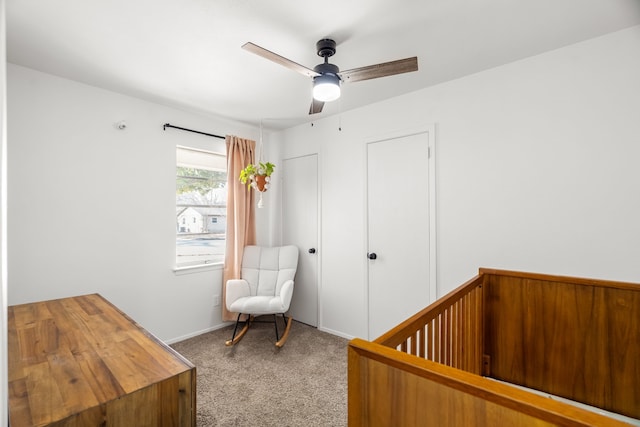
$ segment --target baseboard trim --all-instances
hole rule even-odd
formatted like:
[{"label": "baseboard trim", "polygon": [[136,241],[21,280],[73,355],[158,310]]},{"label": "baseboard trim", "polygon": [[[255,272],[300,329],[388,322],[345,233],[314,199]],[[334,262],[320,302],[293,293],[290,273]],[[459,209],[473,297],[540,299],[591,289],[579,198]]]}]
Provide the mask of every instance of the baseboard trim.
[{"label": "baseboard trim", "polygon": [[323,332],[325,332],[334,335],[350,340],[354,338],[356,338],[355,337],[344,333],[327,328],[323,327],[318,327],[317,329]]},{"label": "baseboard trim", "polygon": [[[165,343],[170,345],[179,342],[201,335],[210,332],[232,325],[233,325],[233,322],[228,322],[217,325],[198,331],[181,336],[172,338],[167,340],[163,340]],[[341,337],[350,340],[356,337],[328,328],[322,327],[316,328],[320,331]]]},{"label": "baseboard trim", "polygon": [[233,324],[232,322],[230,323],[225,323],[217,325],[198,331],[188,334],[170,339],[164,341],[165,343],[170,345],[188,339],[210,332],[226,327]]}]

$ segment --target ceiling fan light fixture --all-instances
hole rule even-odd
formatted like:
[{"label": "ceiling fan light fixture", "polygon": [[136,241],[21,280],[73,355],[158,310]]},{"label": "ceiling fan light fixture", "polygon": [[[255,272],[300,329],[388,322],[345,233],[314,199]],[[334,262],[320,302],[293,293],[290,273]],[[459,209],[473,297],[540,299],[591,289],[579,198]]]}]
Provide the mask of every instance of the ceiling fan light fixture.
[{"label": "ceiling fan light fixture", "polygon": [[323,74],[314,78],[313,93],[313,98],[322,102],[330,102],[338,99],[341,93],[340,84],[340,78],[334,74]]},{"label": "ceiling fan light fixture", "polygon": [[337,65],[329,63],[329,58],[336,54],[336,41],[327,38],[319,40],[316,44],[317,54],[324,59],[323,63],[316,65],[313,70],[250,42],[244,44],[241,48],[284,66],[305,76],[313,78],[313,98],[308,114],[316,114],[322,112],[324,104],[340,98],[341,94],[341,82],[355,82],[410,72],[418,70],[418,64],[417,57],[408,58],[341,71]]}]

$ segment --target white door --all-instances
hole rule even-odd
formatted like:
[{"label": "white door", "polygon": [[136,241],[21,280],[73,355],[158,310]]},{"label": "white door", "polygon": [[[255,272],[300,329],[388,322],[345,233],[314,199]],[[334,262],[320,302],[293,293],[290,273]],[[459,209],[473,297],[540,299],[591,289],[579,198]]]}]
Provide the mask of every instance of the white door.
[{"label": "white door", "polygon": [[295,320],[317,327],[318,323],[318,204],[317,154],[284,160],[282,169],[283,189],[282,219],[283,239],[283,244],[292,244],[298,247],[300,251],[293,295],[289,313]]},{"label": "white door", "polygon": [[432,192],[429,153],[429,132],[404,136],[373,142],[367,144],[367,165],[368,281],[368,305],[369,339],[375,339],[429,304],[435,293],[435,283],[430,284],[432,256],[431,252],[430,231],[434,220],[430,216],[430,196]]}]

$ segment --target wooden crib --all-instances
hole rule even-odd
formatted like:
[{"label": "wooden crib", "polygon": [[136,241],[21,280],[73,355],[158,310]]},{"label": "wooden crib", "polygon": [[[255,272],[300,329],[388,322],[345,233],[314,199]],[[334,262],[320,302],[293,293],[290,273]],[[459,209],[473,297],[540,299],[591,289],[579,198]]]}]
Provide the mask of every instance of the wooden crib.
[{"label": "wooden crib", "polygon": [[486,269],[481,269],[477,276],[372,342],[354,338],[348,345],[348,416],[349,426],[573,426],[630,426],[627,422],[540,394],[533,389],[640,420],[640,284],[635,284]]}]

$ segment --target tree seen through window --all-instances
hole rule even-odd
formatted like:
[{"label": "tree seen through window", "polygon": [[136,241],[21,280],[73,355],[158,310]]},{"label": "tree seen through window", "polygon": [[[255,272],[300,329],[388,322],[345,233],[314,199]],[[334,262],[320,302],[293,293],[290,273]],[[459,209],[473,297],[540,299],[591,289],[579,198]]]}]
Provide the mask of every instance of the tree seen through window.
[{"label": "tree seen through window", "polygon": [[224,255],[226,231],[226,215],[227,181],[226,170],[221,170],[221,165],[225,165],[226,161],[221,162],[219,157],[225,157],[218,154],[192,150],[187,153],[190,165],[181,164],[180,150],[189,150],[184,148],[179,148],[176,170],[176,265],[180,267],[204,264],[220,263],[224,262]]}]

